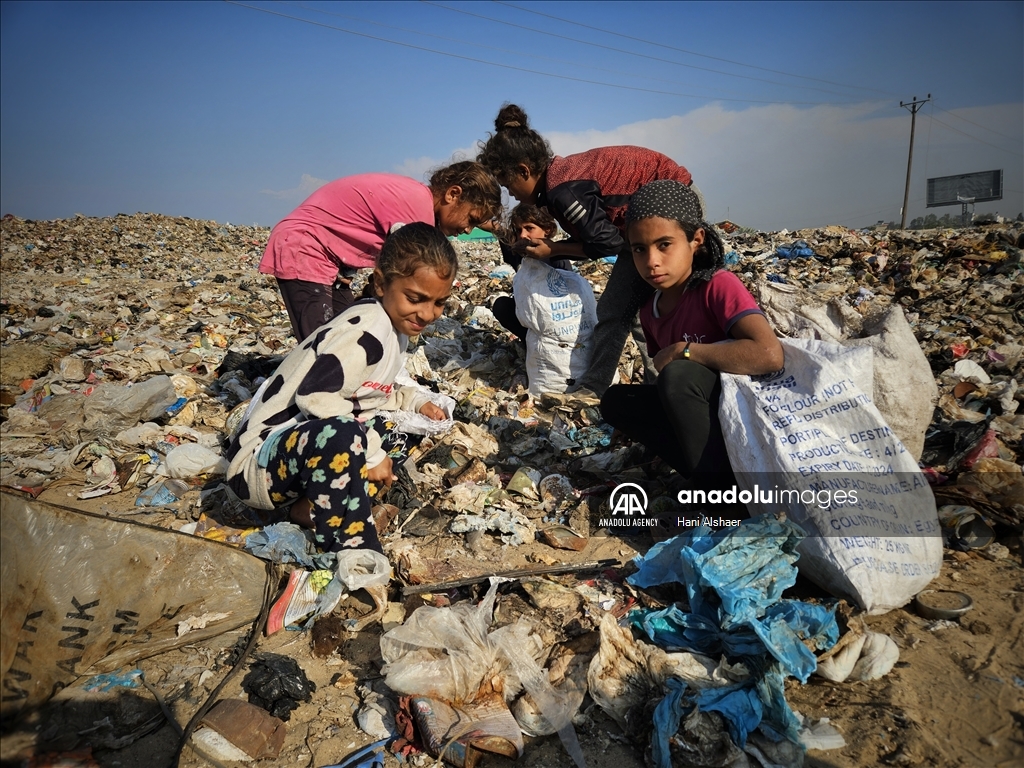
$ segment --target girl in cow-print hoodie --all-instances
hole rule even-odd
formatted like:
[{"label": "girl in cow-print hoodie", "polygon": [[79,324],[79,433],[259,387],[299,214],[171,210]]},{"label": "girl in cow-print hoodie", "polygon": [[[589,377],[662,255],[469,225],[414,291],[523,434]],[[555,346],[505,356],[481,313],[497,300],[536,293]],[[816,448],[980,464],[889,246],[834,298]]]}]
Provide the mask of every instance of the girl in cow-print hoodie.
[{"label": "girl in cow-print hoodie", "polygon": [[390,485],[394,478],[388,450],[391,437],[377,410],[411,409],[438,420],[446,415],[421,392],[394,384],[401,369],[408,340],[441,315],[458,268],[457,257],[446,237],[434,227],[416,222],[398,229],[386,240],[374,271],[373,284],[377,298],[359,302],[324,325],[292,351],[258,391],[229,450],[228,485],[242,501],[256,508],[282,510],[281,517],[313,528],[319,547],[325,551],[365,548],[381,550],[370,510],[375,485]]}]

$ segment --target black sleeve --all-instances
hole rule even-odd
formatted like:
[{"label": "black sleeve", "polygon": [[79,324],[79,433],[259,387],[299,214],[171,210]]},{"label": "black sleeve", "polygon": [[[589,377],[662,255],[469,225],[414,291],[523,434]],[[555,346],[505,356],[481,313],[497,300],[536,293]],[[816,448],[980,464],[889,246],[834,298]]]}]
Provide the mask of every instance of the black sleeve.
[{"label": "black sleeve", "polygon": [[513,251],[509,245],[499,240],[499,244],[503,260],[507,264],[513,267],[514,270],[518,271],[524,256]]},{"label": "black sleeve", "polygon": [[605,212],[600,188],[595,180],[579,180],[562,183],[548,192],[547,199],[549,210],[573,239],[582,242],[585,255],[592,259],[620,253],[626,246],[623,236],[608,218]]}]

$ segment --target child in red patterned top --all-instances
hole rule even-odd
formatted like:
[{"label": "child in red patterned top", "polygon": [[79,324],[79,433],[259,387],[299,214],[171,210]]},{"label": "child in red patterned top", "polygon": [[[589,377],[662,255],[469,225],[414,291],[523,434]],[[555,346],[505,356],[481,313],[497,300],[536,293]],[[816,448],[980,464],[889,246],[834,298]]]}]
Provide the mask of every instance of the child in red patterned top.
[{"label": "child in red patterned top", "polygon": [[525,255],[537,258],[590,259],[613,255],[620,255],[597,306],[597,324],[593,338],[595,351],[588,369],[576,388],[601,395],[612,381],[627,337],[634,328],[637,312],[652,291],[636,273],[624,235],[624,214],[631,195],[644,185],[657,179],[672,179],[689,186],[692,181],[689,171],[661,153],[635,146],[604,147],[565,157],[554,156],[546,140],[529,126],[525,112],[514,104],[502,106],[495,122],[496,132],[483,144],[477,158],[518,201],[546,207],[571,238],[557,242],[547,238],[525,249]]}]

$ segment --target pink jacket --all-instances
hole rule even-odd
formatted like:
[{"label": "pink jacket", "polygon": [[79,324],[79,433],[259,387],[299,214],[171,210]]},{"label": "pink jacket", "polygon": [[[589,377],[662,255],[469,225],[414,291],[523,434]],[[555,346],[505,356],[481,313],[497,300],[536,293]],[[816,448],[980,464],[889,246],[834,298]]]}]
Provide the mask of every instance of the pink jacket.
[{"label": "pink jacket", "polygon": [[317,190],[273,229],[258,271],[283,279],[298,279],[325,285],[333,284],[341,267],[361,268],[374,266],[385,238],[394,224],[418,222],[434,224],[433,198],[429,187],[408,177],[391,174],[363,174],[343,178],[329,183]]}]

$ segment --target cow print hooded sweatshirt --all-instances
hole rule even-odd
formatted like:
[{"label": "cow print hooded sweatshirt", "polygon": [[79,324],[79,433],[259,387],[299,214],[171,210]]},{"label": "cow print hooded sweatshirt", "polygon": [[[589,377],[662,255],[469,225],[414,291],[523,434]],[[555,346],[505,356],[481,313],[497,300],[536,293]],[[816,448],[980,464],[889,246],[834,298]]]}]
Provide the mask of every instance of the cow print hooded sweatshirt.
[{"label": "cow print hooded sweatshirt", "polygon": [[[382,306],[377,300],[364,300],[357,303],[324,325],[292,351],[256,394],[229,449],[227,480],[242,502],[256,508],[272,510],[275,506],[269,495],[266,466],[269,456],[261,456],[261,450],[276,434],[307,420],[347,416],[363,422],[373,418],[378,410],[419,410],[429,399],[423,391],[394,384],[403,366],[409,337],[397,333]],[[372,428],[366,431],[366,467],[371,469],[386,458],[379,435]]]}]

